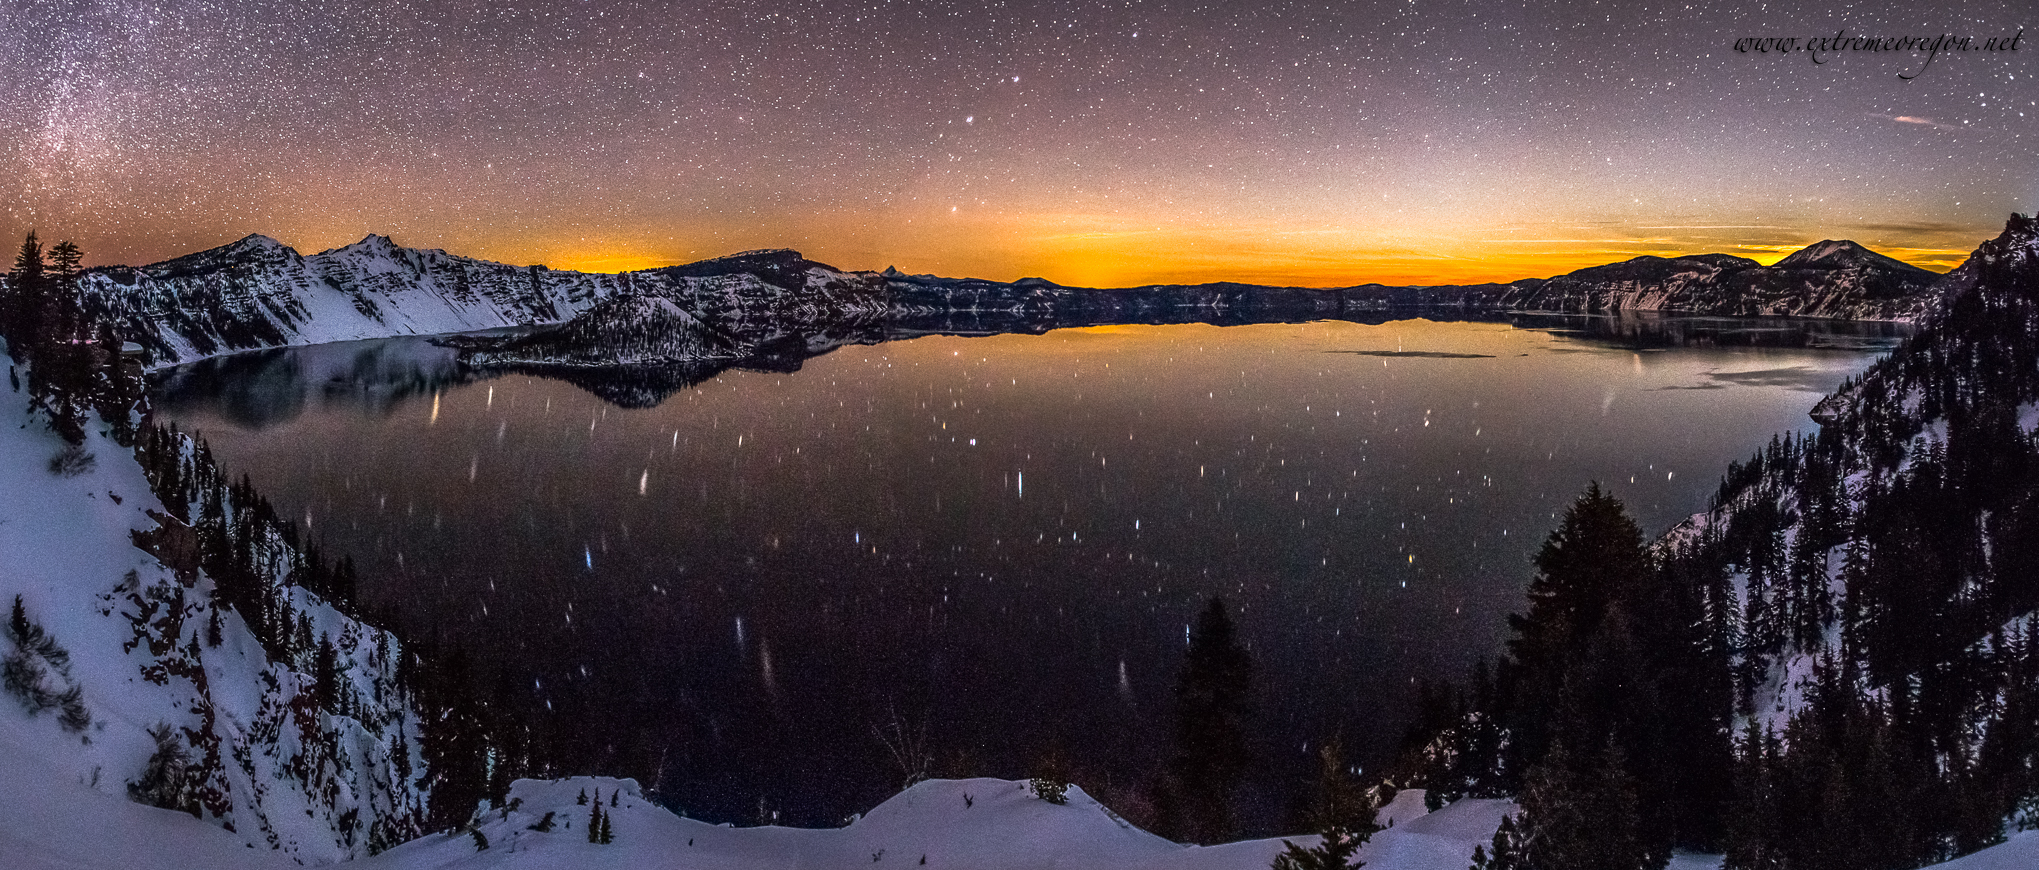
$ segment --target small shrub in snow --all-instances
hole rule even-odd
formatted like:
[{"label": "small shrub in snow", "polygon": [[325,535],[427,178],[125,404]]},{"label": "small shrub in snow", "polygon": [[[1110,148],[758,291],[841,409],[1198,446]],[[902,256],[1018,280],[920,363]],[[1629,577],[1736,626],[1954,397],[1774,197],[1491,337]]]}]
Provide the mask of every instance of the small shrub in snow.
[{"label": "small shrub in snow", "polygon": [[73,733],[83,733],[92,725],[92,718],[89,710],[83,703],[81,686],[74,683],[56,696],[60,712],[58,720],[61,727]]},{"label": "small shrub in snow", "polygon": [[48,470],[53,474],[64,478],[75,477],[90,471],[96,466],[96,456],[79,445],[67,444],[49,459]]},{"label": "small shrub in snow", "polygon": [[31,715],[54,709],[59,710],[59,722],[65,729],[75,733],[84,732],[91,724],[92,718],[82,699],[82,687],[70,679],[68,653],[44,628],[27,617],[21,596],[16,596],[8,624],[8,632],[13,648],[0,664],[0,684],[20,701]]},{"label": "small shrub in snow", "polygon": [[1317,848],[1306,849],[1284,840],[1284,852],[1276,856],[1272,864],[1272,870],[1345,870],[1353,865],[1350,859],[1369,836],[1333,826],[1322,834],[1323,840]]},{"label": "small shrub in snow", "polygon": [[137,802],[161,808],[182,811],[197,817],[201,811],[195,792],[196,784],[189,750],[177,729],[167,723],[160,723],[148,731],[158,744],[140,779],[128,783],[129,796]]},{"label": "small shrub in snow", "polygon": [[490,847],[487,839],[483,833],[478,829],[471,829],[469,832],[476,847],[476,851],[485,851]]},{"label": "small shrub in snow", "polygon": [[1045,778],[1034,778],[1031,782],[1032,789],[1036,797],[1052,804],[1061,805],[1067,805],[1067,784]]},{"label": "small shrub in snow", "polygon": [[44,685],[46,673],[39,660],[31,655],[28,651],[17,646],[0,665],[0,677],[4,677],[4,684],[7,691],[21,701],[31,714],[40,712],[54,706],[54,700]]}]

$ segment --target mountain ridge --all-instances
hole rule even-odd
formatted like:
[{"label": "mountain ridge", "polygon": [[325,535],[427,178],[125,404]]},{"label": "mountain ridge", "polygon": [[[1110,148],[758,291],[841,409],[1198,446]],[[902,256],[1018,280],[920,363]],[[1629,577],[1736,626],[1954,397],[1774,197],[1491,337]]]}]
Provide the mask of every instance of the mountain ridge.
[{"label": "mountain ridge", "polygon": [[110,266],[88,269],[79,282],[85,308],[143,347],[151,368],[242,350],[405,335],[427,335],[563,323],[609,297],[628,293],[668,297],[703,320],[729,330],[812,328],[830,319],[962,320],[961,329],[1038,331],[1070,318],[1087,323],[1334,317],[1412,307],[1600,313],[1633,311],[1911,321],[1930,308],[1940,276],[1847,242],[1821,241],[1768,266],[1724,253],[1638,257],[1550,277],[1465,285],[1356,285],[1316,288],[1216,282],[1102,288],[1074,287],[1036,276],[1010,282],[842,269],[812,260],[791,248],[760,249],[663,267],[617,273],[587,273],[536,265],[518,266],[400,245],[383,233],[308,256],[261,233],[234,242],[146,266]]}]

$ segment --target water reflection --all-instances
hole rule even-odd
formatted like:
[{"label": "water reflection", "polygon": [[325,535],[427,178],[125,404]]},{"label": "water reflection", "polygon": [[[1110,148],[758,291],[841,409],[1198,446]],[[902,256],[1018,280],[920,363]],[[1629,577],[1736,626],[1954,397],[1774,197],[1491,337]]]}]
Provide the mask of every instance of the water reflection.
[{"label": "water reflection", "polygon": [[449,388],[475,381],[481,375],[460,364],[454,351],[417,336],[382,340],[343,342],[309,347],[269,349],[207,359],[166,370],[154,377],[153,399],[157,408],[174,417],[198,411],[216,415],[244,428],[261,429],[292,421],[309,409],[325,407],[353,409],[385,416],[408,399],[431,396]]},{"label": "water reflection", "polygon": [[[936,317],[905,318],[885,323],[854,324],[815,333],[779,336],[759,342],[760,352],[747,359],[613,367],[462,364],[460,339],[408,337],[256,351],[208,359],[160,372],[155,385],[157,405],[173,413],[204,408],[241,426],[258,429],[293,419],[312,405],[350,405],[384,414],[406,399],[433,394],[450,387],[515,373],[563,380],[624,409],[650,408],[727,370],[794,373],[808,360],[849,345],[868,345],[928,336],[979,337],[1008,334],[1043,334],[1053,329],[1134,325],[1334,322],[1318,318],[1214,320],[1185,311],[1179,320],[1138,323],[1031,320],[1007,314],[960,312]],[[1649,350],[1684,347],[1758,347],[1887,352],[1909,333],[1908,325],[1814,320],[1691,317],[1632,312],[1614,316],[1525,313],[1483,315],[1432,311],[1444,321],[1504,323],[1579,340],[1579,346],[1552,351]],[[1822,372],[1796,367],[1772,372],[1719,373],[1712,382],[1660,389],[1718,389],[1738,382],[1821,390]],[[1415,358],[1484,358],[1492,355],[1397,349],[1326,350],[1365,356]],[[1380,325],[1407,318],[1408,312],[1378,312],[1371,316],[1339,318],[1335,322]],[[503,330],[479,335],[512,335],[520,331]]]},{"label": "water reflection", "polygon": [[1870,346],[1897,333],[1842,325],[1552,318],[1490,321],[1083,327],[1032,335],[942,336],[864,345],[858,335],[786,343],[737,369],[559,377],[462,371],[449,350],[414,340],[281,352],[169,373],[159,407],[184,426],[202,428],[231,474],[245,473],[329,550],[355,556],[367,601],[393,609],[405,630],[467,645],[492,697],[530,713],[532,737],[571,770],[636,775],[668,803],[713,820],[752,821],[761,801],[788,821],[821,825],[866,808],[898,786],[896,764],[872,730],[892,722],[925,733],[939,772],[1026,776],[1047,752],[1061,752],[1087,790],[1137,804],[1139,784],[1158,762],[1185,623],[1208,595],[1226,595],[1260,668],[1255,829],[1270,832],[1315,757],[1304,748],[1337,732],[1371,764],[1393,748],[1415,678],[1455,675],[1499,649],[1506,613],[1518,607],[1530,553],[1586,480],[1602,480],[1653,530],[1699,508],[1722,469],[1782,429],[1806,427],[1814,395],[1867,365]]}]

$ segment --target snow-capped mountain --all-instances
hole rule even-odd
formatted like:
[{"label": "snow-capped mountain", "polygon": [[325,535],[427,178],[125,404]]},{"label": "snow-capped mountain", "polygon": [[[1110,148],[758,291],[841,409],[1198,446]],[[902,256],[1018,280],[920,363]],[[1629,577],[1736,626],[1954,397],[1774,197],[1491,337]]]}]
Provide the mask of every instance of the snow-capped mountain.
[{"label": "snow-capped mountain", "polygon": [[1870,251],[1851,241],[1824,241],[1808,246],[1767,267],[1748,259],[1722,254],[1704,254],[1671,258],[1648,256],[1572,272],[1507,293],[1496,303],[1505,308],[1592,313],[1623,311],[1661,311],[1737,316],[1787,316],[1863,320],[1910,321],[1930,308],[1937,274]]},{"label": "snow-capped mountain", "polygon": [[267,236],[252,235],[230,245],[140,268],[112,267],[89,270],[79,282],[86,310],[110,320],[123,338],[145,346],[154,365],[174,364],[229,351],[416,334],[435,334],[554,322],[570,317],[627,284],[624,278],[487,262],[430,250],[399,247],[385,236],[371,235],[352,245],[305,257]]},{"label": "snow-capped mountain", "polygon": [[[187,438],[157,441],[163,469],[178,468],[179,492],[207,492],[197,503],[166,504],[132,452],[93,427],[73,450],[30,413],[26,391],[0,388],[0,499],[0,607],[20,606],[0,644],[6,656],[6,692],[0,692],[0,790],[36,797],[62,795],[145,826],[165,828],[170,842],[208,843],[322,863],[365,854],[420,834],[427,795],[418,717],[397,682],[403,648],[392,636],[349,617],[294,580],[306,563],[295,546],[241,500],[211,498],[225,487]],[[247,588],[260,588],[260,611],[289,641],[267,644],[223,595],[218,569],[247,575]],[[9,814],[0,824],[0,865],[23,866],[52,846],[11,846],[47,833],[18,829],[30,815]],[[179,811],[183,823],[212,825],[214,834],[180,833],[155,813],[105,809],[131,800]],[[230,561],[208,561],[203,537],[225,533],[241,543]],[[138,854],[149,867],[179,865]],[[105,851],[105,843],[64,847]],[[51,830],[76,826],[67,818]]]}]

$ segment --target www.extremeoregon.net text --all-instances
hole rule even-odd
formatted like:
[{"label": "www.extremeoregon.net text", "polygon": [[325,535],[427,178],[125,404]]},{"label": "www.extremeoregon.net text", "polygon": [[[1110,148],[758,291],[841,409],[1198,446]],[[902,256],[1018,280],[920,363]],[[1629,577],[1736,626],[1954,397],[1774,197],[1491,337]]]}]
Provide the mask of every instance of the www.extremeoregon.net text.
[{"label": "www.extremeoregon.net text", "polygon": [[1928,55],[1918,69],[1908,74],[1900,73],[1898,78],[1910,80],[1923,73],[1941,52],[1972,51],[2016,51],[2021,43],[2023,28],[2009,36],[1978,37],[1943,34],[1928,36],[1851,36],[1844,27],[1829,37],[1746,37],[1737,39],[1732,47],[1738,53],[1808,53],[1815,64],[1824,64],[1832,54],[1842,52],[1924,52]]}]

